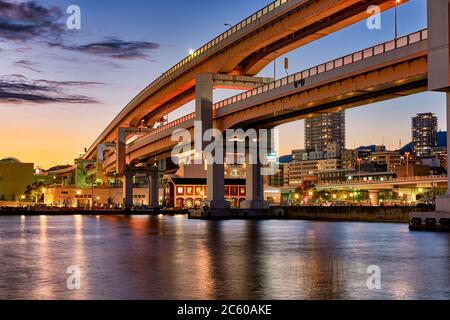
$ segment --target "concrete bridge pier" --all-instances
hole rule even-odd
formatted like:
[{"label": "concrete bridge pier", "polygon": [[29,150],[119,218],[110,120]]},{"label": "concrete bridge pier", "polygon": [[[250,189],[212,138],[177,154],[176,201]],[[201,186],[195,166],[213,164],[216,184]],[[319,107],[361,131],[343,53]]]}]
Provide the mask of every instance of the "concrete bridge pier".
[{"label": "concrete bridge pier", "polygon": [[261,151],[260,146],[256,145],[249,141],[248,146],[246,149],[246,199],[241,205],[241,209],[263,209],[268,208],[268,204],[264,200],[264,180],[262,174],[262,166],[260,156]]},{"label": "concrete bridge pier", "polygon": [[123,183],[123,193],[124,197],[123,204],[125,209],[131,209],[133,205],[133,183],[134,173],[129,172],[125,172],[122,179]]},{"label": "concrete bridge pier", "polygon": [[[196,141],[201,141],[201,149],[196,149],[195,152],[202,155],[202,158],[204,158],[203,152],[209,143],[203,140],[203,136],[206,131],[213,128],[213,95],[214,83],[213,74],[201,74],[196,79],[196,121],[200,121],[202,126],[202,137],[196,137]],[[230,207],[228,202],[225,200],[224,173],[224,166],[223,161],[221,163],[207,164],[207,201],[210,209],[226,209]]]},{"label": "concrete bridge pier", "polygon": [[268,207],[264,200],[264,194],[263,179],[261,173],[261,163],[257,164],[246,164],[246,200],[241,204],[241,208],[246,209],[263,209]]},{"label": "concrete bridge pier", "polygon": [[149,193],[149,207],[154,208],[155,208],[159,207],[158,190],[160,189],[158,188],[159,182],[159,174],[155,171],[156,172],[147,173]]},{"label": "concrete bridge pier", "polygon": [[[220,74],[205,73],[197,76],[195,88],[196,100],[196,120],[202,123],[202,137],[206,131],[213,128],[213,93],[214,87],[229,88],[235,89],[238,88],[253,88],[273,80],[269,78],[245,77],[236,77]],[[230,203],[225,200],[224,173],[224,160],[219,163],[207,164],[207,185],[209,208],[218,210],[230,208]],[[250,187],[250,195],[249,208],[263,208],[263,192],[260,163],[253,166],[248,166],[248,170],[247,189]],[[197,144],[196,154],[202,154],[206,147],[211,142],[206,142],[196,136],[196,141],[201,140],[201,150]]]},{"label": "concrete bridge pier", "polygon": [[[450,163],[449,161],[447,170],[448,174],[448,182],[447,180],[448,189],[446,195],[439,197],[437,197],[436,202],[436,211],[438,212],[442,212],[449,213],[450,215]],[[446,92],[446,107],[447,125],[449,129],[450,127],[450,92]],[[448,133],[447,138],[447,150],[450,150],[450,136]]]},{"label": "concrete bridge pier", "polygon": [[[428,86],[430,91],[445,92],[446,96],[446,105],[447,125],[450,129],[450,0],[428,0],[427,4],[428,18],[428,40],[429,46],[428,51]],[[450,213],[450,175],[448,175],[448,190],[446,196],[436,198],[436,208],[437,212],[441,212]],[[450,135],[447,135],[447,149],[450,150]],[[450,161],[448,171],[450,174]]]},{"label": "concrete bridge pier", "polygon": [[224,164],[207,164],[207,190],[208,198],[207,198],[209,209],[230,209],[230,204],[225,200],[224,173]]}]

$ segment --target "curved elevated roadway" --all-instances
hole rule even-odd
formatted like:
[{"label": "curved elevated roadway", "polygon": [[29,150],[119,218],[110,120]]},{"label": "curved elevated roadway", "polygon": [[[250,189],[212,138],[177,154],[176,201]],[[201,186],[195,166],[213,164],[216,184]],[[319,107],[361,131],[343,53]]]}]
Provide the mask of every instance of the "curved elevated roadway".
[{"label": "curved elevated roadway", "polygon": [[[332,112],[411,94],[427,91],[428,30],[422,30],[400,38],[377,45],[311,68],[276,81],[256,88],[214,104],[214,127],[223,130],[230,128],[270,128],[284,123],[315,116],[323,112]],[[176,143],[170,140],[174,129],[187,129],[192,131],[197,116],[193,113],[165,125],[129,144],[126,149],[127,163],[131,164],[157,157],[164,158],[170,156],[170,151]],[[116,156],[112,152],[103,165],[107,172],[114,171]]]},{"label": "curved elevated roadway", "polygon": [[256,74],[275,58],[292,50],[364,19],[368,17],[367,8],[371,5],[378,5],[383,11],[397,5],[395,0],[277,0],[228,30],[197,50],[170,69],[148,86],[125,107],[100,135],[86,153],[85,159],[91,159],[95,158],[98,145],[115,141],[118,128],[123,127],[152,126],[163,116],[175,110],[195,98],[195,79],[199,74],[208,73],[222,74],[238,76],[252,76]]}]

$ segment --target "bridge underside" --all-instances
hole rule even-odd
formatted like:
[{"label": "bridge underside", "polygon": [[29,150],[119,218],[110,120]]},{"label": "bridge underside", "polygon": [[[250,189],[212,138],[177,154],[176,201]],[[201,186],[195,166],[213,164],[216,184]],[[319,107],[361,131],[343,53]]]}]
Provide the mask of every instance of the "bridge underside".
[{"label": "bridge underside", "polygon": [[195,79],[198,75],[206,73],[216,73],[234,75],[255,75],[274,59],[294,49],[332,33],[369,17],[366,8],[371,5],[378,5],[382,11],[396,6],[395,1],[387,0],[317,0],[313,1],[291,0],[266,16],[262,16],[260,25],[252,23],[200,55],[195,55],[192,62],[172,73],[159,82],[148,87],[131,102],[106,129],[87,152],[85,158],[89,159],[95,157],[97,145],[116,141],[116,128],[126,126],[139,126],[144,123],[148,126],[152,126],[163,116],[173,111],[193,98]]},{"label": "bridge underside", "polygon": [[[290,122],[315,116],[323,112],[331,112],[360,106],[422,92],[427,91],[427,59],[425,55],[400,63],[394,64],[311,88],[298,89],[290,95],[266,102],[245,108],[239,105],[235,106],[240,110],[214,120],[214,126],[222,130],[229,128],[269,128]],[[127,163],[135,163],[143,160],[163,158],[170,156],[170,152],[176,143],[172,141],[170,134],[164,136],[143,138],[142,143],[128,148],[127,155]],[[114,155],[108,162],[106,170],[110,172],[114,170]],[[190,130],[193,136],[193,120],[185,123],[185,127]],[[231,105],[230,110],[235,109]]]}]

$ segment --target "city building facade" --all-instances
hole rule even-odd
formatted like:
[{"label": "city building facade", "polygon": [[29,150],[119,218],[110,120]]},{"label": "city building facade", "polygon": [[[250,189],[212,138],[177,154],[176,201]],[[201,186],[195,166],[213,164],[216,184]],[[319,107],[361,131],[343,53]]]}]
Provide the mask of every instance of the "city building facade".
[{"label": "city building facade", "polygon": [[438,124],[438,120],[436,116],[432,113],[422,113],[412,118],[412,140],[414,143],[414,155],[418,157],[424,157],[432,155],[433,149],[438,146],[437,140]]},{"label": "city building facade", "polygon": [[13,201],[20,200],[24,194],[28,186],[33,183],[34,173],[34,164],[30,163],[22,163],[18,160],[14,158],[7,158],[0,161],[0,201]]},{"label": "city building facade", "polygon": [[335,144],[339,150],[344,149],[346,144],[345,119],[345,111],[342,111],[334,113],[327,113],[315,118],[309,118],[305,120],[305,148],[312,151],[313,150],[326,151],[330,144]]}]

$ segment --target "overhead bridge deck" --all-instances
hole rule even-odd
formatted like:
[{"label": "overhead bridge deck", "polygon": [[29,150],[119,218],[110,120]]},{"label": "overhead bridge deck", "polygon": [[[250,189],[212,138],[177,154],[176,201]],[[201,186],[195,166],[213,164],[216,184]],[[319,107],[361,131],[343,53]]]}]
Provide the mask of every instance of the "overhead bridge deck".
[{"label": "overhead bridge deck", "polygon": [[378,5],[382,11],[396,6],[395,1],[389,0],[277,0],[234,26],[185,58],[154,81],[126,106],[99,136],[86,153],[84,159],[91,159],[95,158],[98,145],[114,142],[116,138],[117,128],[122,127],[143,125],[151,127],[163,116],[177,109],[194,98],[195,79],[198,75],[206,73],[247,76],[254,76],[274,59],[290,51],[369,17],[366,9],[371,5]]},{"label": "overhead bridge deck", "polygon": [[[426,29],[400,38],[365,49],[311,68],[276,81],[256,88],[214,104],[214,126],[222,131],[231,128],[244,128],[273,127],[284,123],[315,116],[323,112],[331,112],[406,95],[427,91],[427,74],[428,34]],[[171,141],[172,132],[177,129],[193,130],[196,114],[192,113],[158,128],[127,146],[127,163],[134,163],[145,159],[169,156],[175,142]],[[114,171],[115,161],[115,154],[111,154],[104,164],[106,171]]]}]

